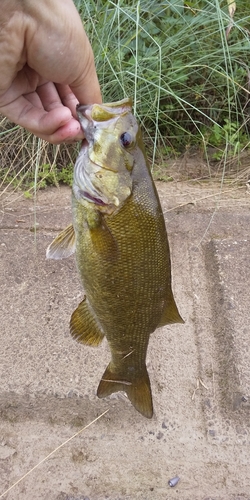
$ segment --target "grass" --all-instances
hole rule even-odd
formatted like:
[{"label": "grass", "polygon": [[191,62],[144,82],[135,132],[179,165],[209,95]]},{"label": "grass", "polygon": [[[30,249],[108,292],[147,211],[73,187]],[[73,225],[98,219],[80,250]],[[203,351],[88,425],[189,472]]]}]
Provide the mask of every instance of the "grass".
[{"label": "grass", "polygon": [[34,193],[34,188],[39,189],[44,188],[49,185],[57,185],[60,183],[71,184],[74,163],[78,152],[78,147],[74,146],[69,147],[65,145],[60,146],[56,146],[49,144],[42,140],[37,138],[20,127],[11,125],[5,117],[0,122],[0,158],[1,162],[0,177],[0,190],[2,195],[6,193],[10,187],[18,194],[22,188],[26,197],[31,197]]},{"label": "grass", "polygon": [[[174,0],[163,2],[144,0],[128,2],[124,0],[75,0],[93,48],[104,101],[113,101],[128,96],[134,97],[134,111],[141,125],[156,177],[161,170],[161,178],[169,179],[168,164],[170,158],[176,158],[193,150],[198,151],[208,166],[204,177],[219,176],[222,182],[233,174],[237,176],[240,171],[242,176],[242,159],[249,148],[249,108],[250,73],[248,65],[250,42],[248,29],[250,17],[245,0],[235,2],[199,0]],[[37,187],[68,180],[67,172],[72,169],[77,151],[71,147],[56,147],[48,145],[3,119],[0,125],[0,141],[1,183],[14,186],[17,190],[23,184],[28,192],[32,190],[34,174],[37,168]],[[247,167],[242,181],[247,180],[249,173]],[[216,161],[216,170],[212,167]]]}]

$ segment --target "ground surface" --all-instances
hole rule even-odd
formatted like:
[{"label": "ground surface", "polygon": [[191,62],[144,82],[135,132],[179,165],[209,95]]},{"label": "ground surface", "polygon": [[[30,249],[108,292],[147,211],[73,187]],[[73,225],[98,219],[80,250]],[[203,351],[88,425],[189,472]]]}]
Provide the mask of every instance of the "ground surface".
[{"label": "ground surface", "polygon": [[[185,324],[159,329],[150,340],[147,361],[151,381],[155,413],[151,421],[138,414],[122,394],[100,401],[95,394],[98,383],[110,356],[107,343],[96,349],[77,344],[69,335],[69,317],[83,295],[73,258],[63,261],[45,261],[45,249],[57,232],[71,221],[70,190],[65,188],[47,190],[38,194],[35,209],[33,200],[15,199],[16,195],[6,193],[1,195],[0,230],[1,321],[0,336],[0,498],[27,500],[105,500],[250,500],[250,345],[249,318],[250,302],[249,291],[250,273],[249,258],[250,194],[245,186],[238,190],[217,187],[213,184],[178,183],[157,183],[167,224],[172,257],[174,294]],[[4,492],[54,450],[106,410],[105,415],[59,449],[7,493]],[[169,488],[168,480],[177,475],[181,478],[176,488]],[[35,222],[37,226],[36,238],[33,230]]]}]

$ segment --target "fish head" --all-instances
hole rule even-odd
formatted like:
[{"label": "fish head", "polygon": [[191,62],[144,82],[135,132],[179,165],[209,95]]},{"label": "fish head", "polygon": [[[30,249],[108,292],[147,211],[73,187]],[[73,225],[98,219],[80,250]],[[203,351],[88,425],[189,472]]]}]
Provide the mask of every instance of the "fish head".
[{"label": "fish head", "polygon": [[77,105],[77,111],[78,117],[86,138],[83,142],[82,147],[76,162],[74,172],[73,191],[77,200],[84,204],[86,202],[93,203],[101,212],[109,214],[120,208],[132,192],[132,178],[131,174],[134,164],[134,157],[133,152],[136,147],[136,141],[138,126],[135,118],[132,113],[132,103],[130,99],[125,99],[114,103],[107,104]]}]

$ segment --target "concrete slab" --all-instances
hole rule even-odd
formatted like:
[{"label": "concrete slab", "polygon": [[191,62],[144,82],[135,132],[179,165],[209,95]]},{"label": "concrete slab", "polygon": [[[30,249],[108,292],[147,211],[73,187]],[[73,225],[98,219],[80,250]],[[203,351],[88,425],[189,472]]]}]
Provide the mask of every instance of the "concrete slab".
[{"label": "concrete slab", "polygon": [[206,249],[206,263],[210,288],[209,292],[211,307],[213,312],[212,327],[214,333],[215,357],[217,361],[218,371],[218,400],[221,412],[226,420],[231,419],[234,423],[236,432],[239,438],[249,442],[249,417],[250,403],[249,399],[250,389],[250,373],[249,330],[248,319],[250,307],[250,297],[249,293],[250,273],[248,262],[249,258],[249,239],[238,240],[229,238],[222,240],[212,239]]},{"label": "concrete slab", "polygon": [[[95,395],[98,382],[109,359],[109,351],[106,343],[96,349],[80,346],[70,336],[68,327],[70,315],[83,295],[73,258],[63,261],[45,261],[45,249],[58,231],[70,222],[70,190],[54,189],[39,193],[35,211],[33,200],[13,200],[12,194],[2,197],[2,214],[0,228],[1,321],[0,380],[0,498],[13,499],[88,500],[167,500],[177,499],[184,500],[250,500],[249,413],[249,346],[248,321],[249,301],[248,238],[250,197],[246,193],[221,195],[214,187],[207,189],[180,184],[157,184],[166,217],[172,255],[174,292],[185,324],[159,329],[152,337],[147,358],[153,393],[155,414],[150,422],[137,413],[124,396],[118,395],[100,401]],[[107,414],[63,446],[5,495],[5,491],[40,461],[106,410]],[[169,487],[168,480],[178,474],[180,481],[174,489]],[[35,223],[38,230],[35,237],[33,230]]]}]

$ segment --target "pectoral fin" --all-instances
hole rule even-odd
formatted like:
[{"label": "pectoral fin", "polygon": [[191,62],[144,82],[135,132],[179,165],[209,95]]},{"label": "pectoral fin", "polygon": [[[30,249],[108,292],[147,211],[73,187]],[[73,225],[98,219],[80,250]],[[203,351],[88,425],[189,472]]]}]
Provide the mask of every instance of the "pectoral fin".
[{"label": "pectoral fin", "polygon": [[70,324],[70,331],[73,338],[82,343],[87,345],[94,346],[98,346],[103,339],[104,335],[95,318],[94,315],[90,309],[85,297],[74,312],[71,317]]},{"label": "pectoral fin", "polygon": [[103,217],[99,225],[92,229],[90,229],[91,238],[95,251],[103,260],[110,261],[115,261],[118,256],[118,249],[116,241],[113,235],[109,229],[106,223]]},{"label": "pectoral fin", "polygon": [[46,258],[59,260],[62,259],[67,258],[75,252],[76,242],[76,238],[74,229],[72,223],[61,232],[57,236],[48,247],[46,251]]},{"label": "pectoral fin", "polygon": [[168,298],[159,323],[157,327],[161,327],[168,324],[179,323],[184,323],[184,320],[182,319],[180,315],[173,296],[172,291]]}]

